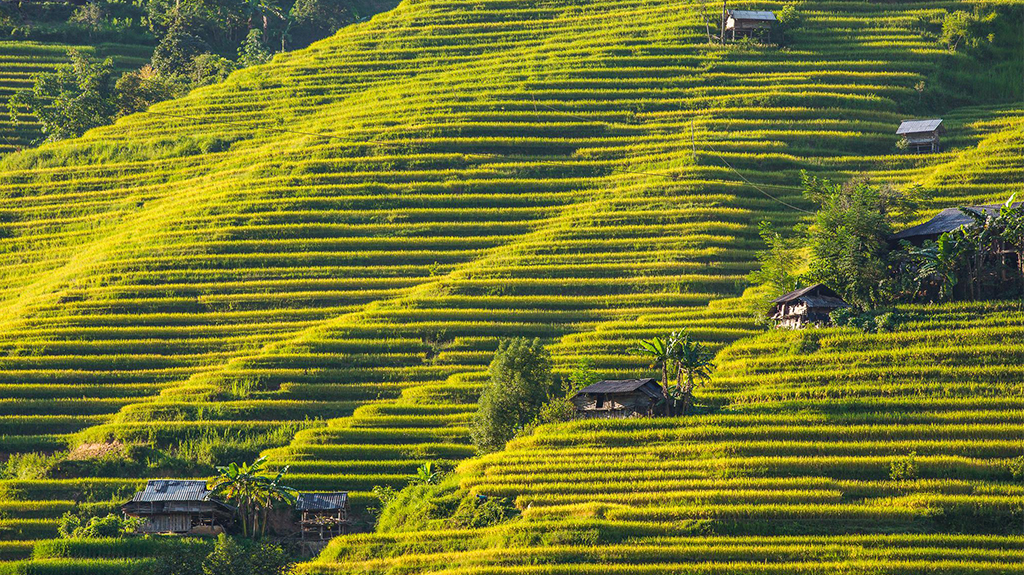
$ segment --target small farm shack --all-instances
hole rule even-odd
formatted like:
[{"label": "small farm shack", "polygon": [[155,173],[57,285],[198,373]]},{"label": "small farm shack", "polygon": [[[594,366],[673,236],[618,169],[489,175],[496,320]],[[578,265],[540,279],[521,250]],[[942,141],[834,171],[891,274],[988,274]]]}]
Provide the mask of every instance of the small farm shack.
[{"label": "small farm shack", "polygon": [[643,379],[611,380],[600,381],[580,390],[571,400],[576,409],[577,417],[584,418],[627,418],[653,415],[655,406],[665,399],[663,391],[657,379],[650,378]]},{"label": "small farm shack", "polygon": [[296,508],[300,514],[299,525],[302,540],[326,540],[347,533],[350,525],[350,519],[348,495],[345,491],[333,493],[300,493],[296,500]]},{"label": "small farm shack", "polygon": [[125,516],[145,519],[137,530],[141,533],[169,533],[203,535],[214,535],[222,531],[230,524],[234,511],[232,507],[211,498],[211,492],[204,480],[161,479],[148,481],[144,490],[136,493],[131,500],[122,506],[122,511]]},{"label": "small farm shack", "polygon": [[940,151],[940,137],[945,131],[942,125],[942,119],[929,119],[925,120],[903,120],[895,134],[902,136],[907,145],[907,150],[916,153],[934,153]]},{"label": "small farm shack", "polygon": [[[926,241],[936,241],[943,233],[952,232],[975,221],[971,217],[963,212],[961,208],[948,208],[943,210],[931,219],[921,224],[913,226],[890,236],[890,243],[894,246],[902,241],[906,241],[916,246],[921,246]],[[997,242],[995,254],[1001,258],[1004,265],[1009,268],[1024,271],[1024,253],[1019,253],[1013,246]],[[964,208],[989,217],[998,217],[1003,204],[986,205],[968,206]],[[1024,202],[1017,202],[1012,205],[1019,208]]]},{"label": "small farm shack", "polygon": [[772,301],[773,306],[769,312],[770,319],[775,320],[778,327],[798,329],[809,325],[823,325],[831,322],[830,315],[834,310],[851,307],[836,292],[821,283],[787,293]]},{"label": "small farm shack", "polygon": [[771,33],[777,19],[773,12],[769,11],[737,10],[726,10],[724,15],[723,38],[731,32],[731,41],[739,38],[760,36],[770,39]]}]

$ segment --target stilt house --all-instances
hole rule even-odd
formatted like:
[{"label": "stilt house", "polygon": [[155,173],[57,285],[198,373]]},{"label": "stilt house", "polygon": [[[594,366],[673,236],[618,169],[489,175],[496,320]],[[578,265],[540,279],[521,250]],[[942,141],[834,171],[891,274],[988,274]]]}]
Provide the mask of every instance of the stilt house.
[{"label": "stilt house", "polygon": [[836,292],[821,283],[788,293],[772,301],[773,305],[769,313],[769,317],[776,322],[777,327],[798,329],[809,325],[824,325],[831,322],[830,313],[838,309],[851,307]]},{"label": "stilt house", "polygon": [[736,40],[737,38],[758,36],[770,38],[773,27],[777,23],[777,19],[772,11],[726,10],[724,15],[723,38],[731,33],[731,39]]},{"label": "stilt house", "polygon": [[204,480],[185,480],[163,479],[149,481],[144,490],[136,493],[131,500],[122,506],[122,511],[126,517],[135,517],[145,519],[138,531],[142,533],[167,533],[212,535],[222,531],[230,524],[235,509],[211,498],[211,493]]},{"label": "stilt house", "polygon": [[300,493],[296,500],[296,508],[300,514],[300,531],[302,540],[325,540],[347,533],[351,524],[349,513],[349,507],[348,496],[346,492],[337,492],[333,493]]},{"label": "stilt house", "polygon": [[899,127],[896,134],[902,136],[907,144],[907,150],[916,153],[935,153],[940,151],[940,137],[945,131],[942,125],[942,119],[929,119],[925,120],[904,120]]},{"label": "stilt house", "polygon": [[626,418],[653,415],[655,406],[666,398],[657,379],[647,378],[645,379],[607,380],[596,383],[579,391],[571,400],[576,409],[577,417],[584,418]]}]

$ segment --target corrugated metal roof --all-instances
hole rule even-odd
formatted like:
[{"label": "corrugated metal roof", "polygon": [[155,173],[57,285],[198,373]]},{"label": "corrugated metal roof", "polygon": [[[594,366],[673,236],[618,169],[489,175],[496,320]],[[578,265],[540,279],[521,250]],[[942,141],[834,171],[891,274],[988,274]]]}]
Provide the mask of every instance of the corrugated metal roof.
[{"label": "corrugated metal roof", "polygon": [[[955,230],[974,221],[971,217],[963,213],[960,208],[946,208],[930,220],[924,223],[903,230],[891,236],[891,240],[900,240],[923,236],[935,236]],[[1003,204],[968,206],[967,208],[991,217],[997,216]],[[1024,202],[1013,203],[1013,207],[1020,207]]]},{"label": "corrugated metal roof", "polygon": [[929,119],[925,120],[903,120],[896,133],[897,135],[901,135],[914,133],[931,132],[936,130],[942,124],[942,119]]},{"label": "corrugated metal roof", "polygon": [[658,385],[657,380],[652,378],[646,378],[644,379],[612,380],[605,380],[591,385],[579,391],[578,394],[589,393],[627,393],[635,391],[649,384]]},{"label": "corrugated metal roof", "polygon": [[799,301],[806,303],[809,307],[816,308],[844,308],[851,307],[846,302],[839,298],[824,296],[806,296],[799,298]]},{"label": "corrugated metal roof", "polygon": [[185,501],[208,501],[211,492],[207,488],[205,480],[184,480],[163,479],[148,481],[145,490],[136,493],[131,501],[140,501],[149,502],[172,501],[180,502]]},{"label": "corrugated metal roof", "polygon": [[347,492],[337,492],[333,493],[300,493],[296,499],[296,508],[301,511],[316,510],[333,510],[346,508],[347,500]]},{"label": "corrugated metal roof", "polygon": [[782,303],[792,301],[809,296],[828,297],[838,299],[842,301],[838,293],[823,284],[818,283],[807,287],[790,292],[773,300],[772,303]]},{"label": "corrugated metal roof", "polygon": [[728,10],[728,14],[737,20],[748,20],[771,21],[777,21],[777,19],[773,12],[769,11],[732,10]]}]

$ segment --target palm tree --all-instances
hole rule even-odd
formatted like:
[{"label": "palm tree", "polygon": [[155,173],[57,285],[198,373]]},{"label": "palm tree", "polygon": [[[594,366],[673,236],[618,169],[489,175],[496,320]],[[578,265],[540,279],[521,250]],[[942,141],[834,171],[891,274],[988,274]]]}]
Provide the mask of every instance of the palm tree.
[{"label": "palm tree", "polygon": [[660,369],[662,372],[662,386],[665,397],[665,404],[664,411],[665,415],[669,415],[669,405],[668,401],[669,395],[668,381],[669,377],[669,364],[671,358],[673,343],[671,340],[667,342],[658,336],[648,340],[641,340],[638,345],[635,351],[641,355],[647,357],[652,360],[650,367],[652,369]]},{"label": "palm tree", "polygon": [[[714,355],[712,351],[702,344],[694,340],[687,334],[673,333],[672,338],[674,344],[671,348],[671,359],[674,363],[676,368],[676,386],[674,392],[683,401],[683,415],[687,415],[692,407],[693,401],[693,390],[698,381],[708,381],[714,368],[713,359]],[[684,375],[686,381],[683,383]]]},{"label": "palm tree", "polygon": [[[242,464],[232,463],[225,467],[218,467],[219,476],[215,479],[212,488],[214,493],[235,504],[237,513],[242,524],[243,536],[247,536],[265,533],[267,513],[277,501],[295,502],[295,490],[280,483],[287,470],[287,466],[272,479],[262,474],[265,468],[266,458],[261,456],[251,464]],[[262,530],[260,527],[262,518]]]}]

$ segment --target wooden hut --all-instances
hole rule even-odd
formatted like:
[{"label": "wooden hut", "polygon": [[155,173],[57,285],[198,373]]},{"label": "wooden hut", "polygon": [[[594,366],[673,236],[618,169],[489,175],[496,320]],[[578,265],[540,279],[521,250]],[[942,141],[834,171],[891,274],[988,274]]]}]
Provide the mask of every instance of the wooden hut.
[{"label": "wooden hut", "polygon": [[145,489],[135,494],[131,500],[122,506],[122,511],[126,517],[137,517],[145,520],[137,530],[141,533],[168,533],[213,535],[221,532],[230,524],[234,509],[227,505],[211,498],[211,493],[204,480],[188,480],[162,479],[148,481]]},{"label": "wooden hut", "polygon": [[296,500],[296,508],[301,515],[299,524],[302,539],[325,540],[347,533],[351,524],[350,519],[348,495],[345,491],[333,493],[300,493]]},{"label": "wooden hut", "polygon": [[838,309],[851,307],[836,292],[821,283],[788,293],[772,301],[773,306],[769,312],[769,317],[780,327],[799,329],[809,324],[814,325],[823,325],[831,322],[830,313]]},{"label": "wooden hut", "polygon": [[735,41],[739,37],[751,37],[760,36],[769,39],[773,28],[778,20],[772,11],[735,10],[726,10],[724,15],[723,38],[731,32],[731,39]]},{"label": "wooden hut", "polygon": [[903,120],[895,134],[902,136],[907,145],[907,150],[916,153],[935,153],[940,151],[940,137],[945,131],[942,125],[942,119],[929,119],[925,120]]},{"label": "wooden hut", "polygon": [[647,378],[645,379],[607,380],[596,383],[579,391],[571,400],[575,407],[577,416],[581,418],[626,418],[653,415],[655,406],[666,398],[657,379]]}]

